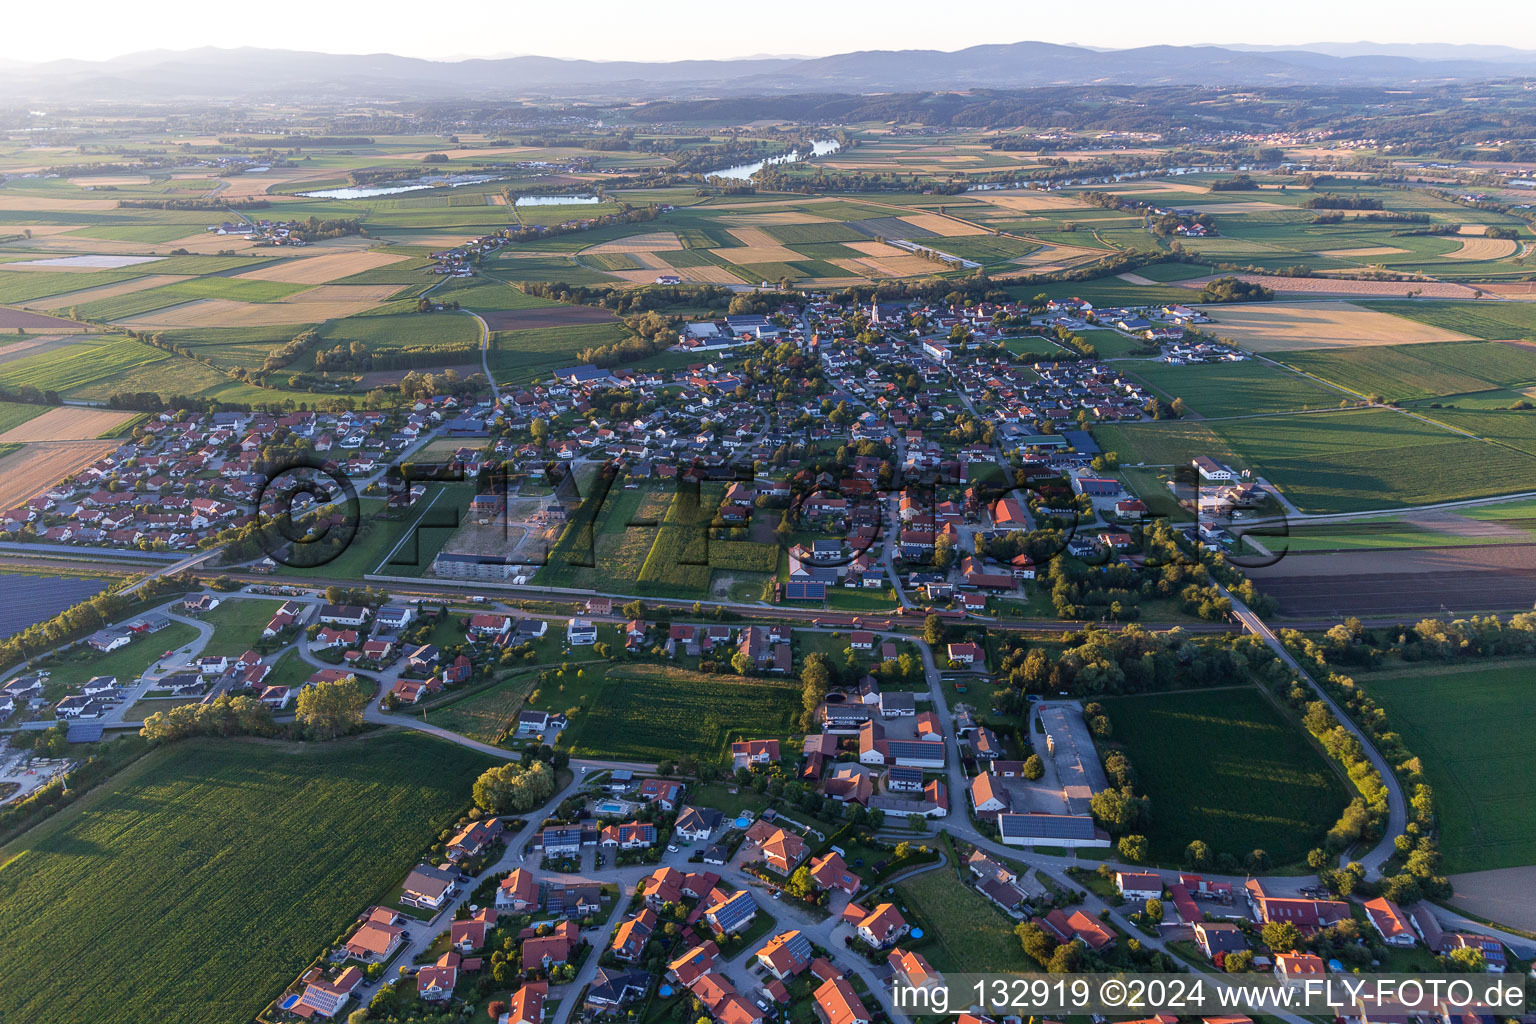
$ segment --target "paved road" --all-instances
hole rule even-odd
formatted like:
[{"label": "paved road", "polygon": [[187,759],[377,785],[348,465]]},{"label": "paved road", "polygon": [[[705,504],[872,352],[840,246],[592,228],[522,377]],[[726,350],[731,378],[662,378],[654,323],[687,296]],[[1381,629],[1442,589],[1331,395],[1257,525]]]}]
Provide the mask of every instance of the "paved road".
[{"label": "paved road", "polygon": [[1345,728],[1359,740],[1372,764],[1380,774],[1388,791],[1389,817],[1385,833],[1378,845],[1359,859],[1370,875],[1379,875],[1382,866],[1395,852],[1394,839],[1405,832],[1407,819],[1406,802],[1402,789],[1391,767],[1372,741],[1337,704],[1291,654],[1259,616],[1223,587],[1217,586],[1220,593],[1231,601],[1234,616],[1250,632],[1264,640],[1278,658],[1312,689]]}]

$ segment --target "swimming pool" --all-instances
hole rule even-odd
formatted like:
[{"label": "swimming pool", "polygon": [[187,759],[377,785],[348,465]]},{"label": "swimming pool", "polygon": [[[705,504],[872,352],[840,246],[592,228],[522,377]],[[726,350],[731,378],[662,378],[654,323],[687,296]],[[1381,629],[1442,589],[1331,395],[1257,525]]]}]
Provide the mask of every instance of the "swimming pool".
[{"label": "swimming pool", "polygon": [[734,822],[734,827],[741,829],[746,829],[751,825],[752,819],[750,816],[744,814],[737,817]]}]

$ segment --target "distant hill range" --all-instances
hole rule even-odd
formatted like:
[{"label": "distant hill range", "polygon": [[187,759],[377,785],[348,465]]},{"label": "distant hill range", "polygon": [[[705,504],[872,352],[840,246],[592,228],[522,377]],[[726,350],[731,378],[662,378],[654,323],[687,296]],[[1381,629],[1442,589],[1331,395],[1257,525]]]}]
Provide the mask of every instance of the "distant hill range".
[{"label": "distant hill range", "polygon": [[1153,46],[1111,51],[1035,41],[958,50],[861,51],[816,58],[781,57],[663,62],[567,60],[536,56],[437,62],[388,54],[348,55],[252,48],[149,51],[103,61],[63,60],[37,64],[0,63],[0,93],[15,102],[148,101],[329,97],[387,99],[506,99],[519,97],[598,100],[832,93],[852,94],[974,89],[1018,89],[1048,86],[1405,87],[1536,75],[1536,53],[1497,46],[1330,44],[1288,49],[1253,46]]}]

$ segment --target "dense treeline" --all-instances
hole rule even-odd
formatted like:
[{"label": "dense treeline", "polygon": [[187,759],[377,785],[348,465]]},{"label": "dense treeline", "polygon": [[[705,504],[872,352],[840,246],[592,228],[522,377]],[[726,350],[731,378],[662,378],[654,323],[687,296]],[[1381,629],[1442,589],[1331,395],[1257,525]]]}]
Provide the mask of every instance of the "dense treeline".
[{"label": "dense treeline", "polygon": [[1273,290],[1258,283],[1227,276],[1207,282],[1201,290],[1199,301],[1206,304],[1245,302],[1259,302],[1272,300],[1275,294]]},{"label": "dense treeline", "polygon": [[257,210],[269,208],[272,204],[268,200],[256,198],[244,199],[222,200],[214,198],[174,198],[170,199],[126,199],[118,201],[118,208],[195,211],[200,210]]}]

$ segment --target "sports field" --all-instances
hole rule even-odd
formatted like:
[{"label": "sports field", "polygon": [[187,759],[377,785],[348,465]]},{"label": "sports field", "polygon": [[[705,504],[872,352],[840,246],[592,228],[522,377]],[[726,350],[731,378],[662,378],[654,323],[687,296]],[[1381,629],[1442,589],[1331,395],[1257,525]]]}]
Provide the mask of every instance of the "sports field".
[{"label": "sports field", "polygon": [[[360,912],[394,894],[403,875],[468,801],[471,782],[493,761],[458,746],[411,734],[389,733],[358,740],[307,746],[234,741],[189,741],[151,753],[112,780],[0,850],[0,888],[6,908],[0,922],[0,1011],[10,1020],[74,1024],[134,1024],[173,1016],[213,1024],[245,1024]],[[38,964],[89,965],[90,984],[72,985],[69,998],[60,998],[58,977]]]},{"label": "sports field", "polygon": [[1386,710],[1390,727],[1401,734],[1405,746],[1423,761],[1425,776],[1435,792],[1436,809],[1442,828],[1440,844],[1447,874],[1536,864],[1536,773],[1530,769],[1530,737],[1536,726],[1536,704],[1531,701],[1531,681],[1536,661],[1478,664],[1426,665],[1405,670],[1357,675],[1356,682]]},{"label": "sports field", "polygon": [[1153,860],[1177,864],[1189,842],[1201,838],[1217,853],[1227,852],[1240,860],[1254,849],[1265,849],[1275,866],[1298,861],[1319,842],[1349,801],[1344,784],[1299,725],[1291,722],[1255,687],[1240,687],[1102,699],[1113,726],[1113,742],[1124,748],[1137,773],[1138,789],[1151,799],[1153,823],[1148,839]]},{"label": "sports field", "polygon": [[790,738],[800,707],[800,685],[790,678],[742,678],[733,674],[711,675],[663,665],[623,665],[610,668],[596,689],[590,705],[580,712],[564,735],[573,756],[652,762],[692,754],[702,759],[723,758],[730,741],[742,738]]}]

